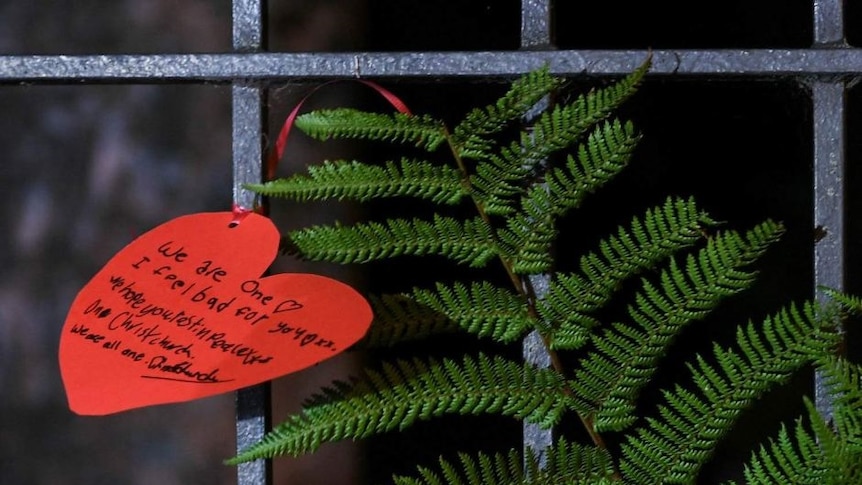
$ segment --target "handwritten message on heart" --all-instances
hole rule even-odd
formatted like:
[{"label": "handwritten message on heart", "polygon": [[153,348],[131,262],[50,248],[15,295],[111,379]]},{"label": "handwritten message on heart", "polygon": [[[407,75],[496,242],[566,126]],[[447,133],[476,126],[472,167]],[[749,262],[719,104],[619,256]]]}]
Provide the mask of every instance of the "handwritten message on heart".
[{"label": "handwritten message on heart", "polygon": [[260,278],[276,256],[280,236],[270,219],[251,213],[233,227],[231,212],[193,214],[174,219],[142,235],[116,254],[75,297],[62,330],[59,352],[60,369],[71,410],[81,415],[103,415],[144,406],[185,401],[232,391],[306,368],[344,351],[364,336],[373,318],[369,303],[349,285],[315,274],[281,274]]}]

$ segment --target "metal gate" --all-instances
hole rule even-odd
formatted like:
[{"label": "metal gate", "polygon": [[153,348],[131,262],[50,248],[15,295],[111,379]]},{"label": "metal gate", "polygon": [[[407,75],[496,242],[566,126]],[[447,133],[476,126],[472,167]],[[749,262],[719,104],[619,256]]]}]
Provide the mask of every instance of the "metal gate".
[{"label": "metal gate", "polygon": [[[64,84],[97,83],[139,84],[146,83],[216,83],[232,85],[234,202],[250,207],[254,196],[241,188],[243,183],[260,181],[263,155],[265,96],[267,85],[274,82],[313,81],[358,75],[379,79],[402,77],[434,79],[510,78],[548,63],[553,74],[570,77],[622,75],[636,68],[649,53],[643,50],[559,50],[554,47],[552,0],[521,0],[520,50],[485,52],[438,52],[266,53],[265,38],[266,5],[264,0],[233,0],[233,52],[220,54],[48,56],[0,56],[0,83],[41,83]],[[845,285],[845,148],[847,141],[845,110],[849,87],[862,75],[862,49],[852,48],[845,43],[844,27],[845,7],[843,0],[813,0],[814,44],[806,49],[746,49],[654,50],[651,75],[673,80],[691,78],[729,78],[789,80],[807,85],[813,109],[813,227],[823,228],[823,236],[813,243],[814,284],[842,289]],[[269,424],[269,392],[266,384],[237,394],[237,445],[241,450],[262,437]],[[260,461],[238,467],[239,485],[261,485],[272,483],[268,462]],[[542,447],[551,434],[535,429],[526,429],[524,446]],[[544,357],[541,351],[525,344],[524,359],[540,363]],[[819,381],[814,380],[819,409],[828,414],[829,403],[825,401]]]}]

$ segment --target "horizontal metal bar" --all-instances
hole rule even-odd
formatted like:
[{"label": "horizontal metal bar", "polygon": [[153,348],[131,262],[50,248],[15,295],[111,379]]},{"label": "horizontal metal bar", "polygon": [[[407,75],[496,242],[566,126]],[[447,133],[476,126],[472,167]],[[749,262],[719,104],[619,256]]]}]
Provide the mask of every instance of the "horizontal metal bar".
[{"label": "horizontal metal bar", "polygon": [[[127,83],[205,82],[225,83],[239,79],[257,81],[282,81],[356,76],[375,77],[504,77],[518,75],[548,63],[553,73],[567,76],[590,75],[616,75],[630,72],[646,58],[650,50],[611,51],[537,50],[539,51],[359,53],[271,53],[55,56],[0,56],[0,83],[69,83],[92,82]],[[817,48],[788,50],[766,49],[738,50],[653,50],[653,74],[665,75],[814,76],[856,76],[862,73],[862,48]]]}]

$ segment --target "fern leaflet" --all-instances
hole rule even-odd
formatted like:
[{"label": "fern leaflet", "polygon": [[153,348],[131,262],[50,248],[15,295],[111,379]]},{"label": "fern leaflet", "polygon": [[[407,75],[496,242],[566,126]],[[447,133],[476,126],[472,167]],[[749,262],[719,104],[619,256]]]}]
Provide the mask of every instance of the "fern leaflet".
[{"label": "fern leaflet", "polygon": [[417,302],[438,311],[457,323],[460,328],[479,336],[488,336],[499,342],[508,343],[517,340],[533,327],[534,321],[529,316],[523,298],[509,290],[495,286],[487,282],[474,282],[468,287],[461,283],[456,283],[450,287],[438,283],[435,291],[417,289],[413,290],[413,299]]},{"label": "fern leaflet", "polygon": [[479,218],[463,221],[435,214],[432,221],[416,219],[389,219],[385,223],[373,222],[362,223],[351,226],[316,226],[291,232],[285,245],[288,252],[297,252],[308,260],[322,260],[340,263],[362,263],[405,255],[421,256],[426,255],[438,255],[475,267],[481,267],[497,254],[497,246],[488,225]]},{"label": "fern leaflet", "polygon": [[336,161],[308,167],[308,174],[298,174],[288,178],[280,179],[261,184],[250,184],[245,187],[261,195],[285,198],[302,202],[314,200],[326,200],[330,199],[367,201],[372,199],[405,196],[427,199],[439,204],[457,204],[467,193],[457,171],[451,167],[434,165],[426,161],[403,159],[398,163],[390,161],[383,166],[369,165],[354,161]]},{"label": "fern leaflet", "polygon": [[371,295],[369,299],[374,315],[374,319],[368,333],[363,341],[365,345],[372,348],[379,347],[391,347],[404,342],[418,340],[434,335],[458,332],[460,328],[457,323],[453,321],[444,314],[425,305],[419,304],[408,294],[389,294],[378,296]]},{"label": "fern leaflet", "polygon": [[474,282],[468,287],[461,283],[455,283],[451,287],[438,283],[435,290],[414,289],[412,294],[388,295],[371,300],[377,316],[367,341],[372,346],[390,346],[405,340],[412,340],[440,333],[449,333],[459,330],[468,332],[481,337],[489,337],[499,342],[509,343],[521,338],[535,323],[529,316],[523,298],[509,290],[495,286],[488,282]]},{"label": "fern leaflet", "polygon": [[555,220],[580,204],[585,196],[599,188],[625,167],[638,138],[625,131],[620,123],[611,123],[603,126],[601,130],[591,135],[586,146],[581,146],[581,154],[577,162],[570,156],[565,169],[551,169],[546,185],[536,185],[529,189],[521,201],[521,209],[507,218],[507,227],[498,231],[498,236],[516,274],[536,274],[549,271],[552,266],[551,245],[558,235]]},{"label": "fern leaflet", "polygon": [[[819,485],[841,485],[862,483],[862,430],[859,426],[862,390],[859,379],[860,367],[841,358],[831,357],[820,362],[820,370],[825,373],[829,395],[837,400],[834,412],[835,420],[832,427],[823,418],[808,397],[804,399],[808,414],[809,429],[802,425],[801,419],[797,424],[792,439],[785,428],[781,429],[777,441],[771,441],[768,447],[761,447],[746,466],[744,472],[747,483],[756,485],[778,483],[793,483]],[[847,407],[849,395],[852,404]]]},{"label": "fern leaflet", "polygon": [[627,166],[631,156],[640,139],[631,123],[622,123],[617,120],[603,124],[596,132],[591,133],[586,142],[579,146],[577,157],[568,156],[565,167],[554,168],[549,171],[546,177],[549,192],[555,204],[551,208],[553,215],[562,215],[572,209],[579,207],[586,195],[596,191]]},{"label": "fern leaflet", "polygon": [[233,464],[280,455],[297,455],[315,450],[323,443],[346,439],[358,439],[388,431],[403,429],[418,421],[449,414],[473,415],[491,413],[511,416],[547,427],[554,425],[571,405],[571,399],[565,394],[565,382],[555,372],[500,358],[481,355],[477,358],[466,357],[462,362],[412,359],[384,365],[380,371],[367,370],[363,379],[353,381],[351,385],[340,383],[309,401],[301,414],[291,416],[259,442],[229,461]]},{"label": "fern leaflet", "polygon": [[426,115],[419,116],[396,113],[390,115],[366,112],[350,108],[336,108],[338,109],[319,110],[304,114],[296,118],[295,123],[296,127],[315,139],[323,141],[339,138],[371,140],[411,144],[427,151],[433,151],[446,140],[443,122]]},{"label": "fern leaflet", "polygon": [[690,254],[683,269],[671,258],[669,268],[660,274],[661,287],[657,288],[647,280],[643,280],[643,289],[635,297],[636,304],[628,308],[635,325],[628,323],[615,324],[593,340],[596,350],[583,360],[581,368],[575,373],[573,385],[584,413],[594,419],[596,430],[621,430],[634,422],[636,400],[641,389],[649,382],[671,343],[684,326],[695,320],[704,318],[723,298],[748,288],[757,274],[741,270],[756,261],[783,233],[783,226],[768,220],[754,228],[743,237],[732,231],[723,233],[711,240],[696,256]]},{"label": "fern leaflet", "polygon": [[497,231],[502,250],[510,262],[513,271],[518,274],[537,274],[550,270],[553,260],[550,250],[551,246],[557,235],[553,214],[549,212],[553,203],[549,195],[543,187],[534,187],[522,201],[523,210],[507,219],[507,227]]},{"label": "fern leaflet", "polygon": [[562,82],[550,75],[549,71],[546,67],[531,72],[517,79],[511,86],[505,95],[498,99],[495,103],[483,108],[477,108],[468,113],[464,120],[453,129],[452,136],[453,142],[460,157],[475,159],[485,158],[494,145],[489,136],[498,133],[510,123],[520,120],[544,97],[550,94]]},{"label": "fern leaflet", "polygon": [[665,391],[666,405],[660,406],[658,418],[648,418],[646,425],[636,429],[622,446],[623,457],[620,467],[626,477],[639,483],[653,483],[682,484],[693,483],[701,466],[709,459],[718,441],[725,435],[741,412],[772,386],[785,382],[799,368],[834,348],[840,338],[834,329],[825,327],[810,302],[800,312],[795,305],[764,321],[760,328],[752,323],[738,329],[736,341],[738,350],[728,350],[715,346],[714,355],[717,367],[712,366],[698,355],[696,365],[689,365],[695,386],[700,390],[700,396],[679,386],[672,391]]},{"label": "fern leaflet", "polygon": [[746,483],[752,485],[772,485],[779,483],[806,485],[824,485],[828,483],[825,479],[828,471],[819,446],[816,441],[805,428],[800,420],[795,427],[792,438],[786,427],[782,427],[776,440],[770,442],[768,447],[764,446],[751,458],[750,463],[746,465],[744,472]]},{"label": "fern leaflet", "polygon": [[818,368],[823,378],[833,408],[832,423],[835,431],[842,439],[855,445],[857,452],[862,452],[862,367],[845,359],[834,356],[828,356],[818,361]]},{"label": "fern leaflet", "polygon": [[702,236],[702,227],[716,224],[707,215],[699,211],[693,200],[668,198],[664,205],[648,210],[642,219],[635,217],[627,230],[620,227],[617,234],[599,243],[599,249],[583,256],[580,262],[581,274],[560,274],[552,281],[547,295],[537,306],[543,321],[552,326],[548,331],[553,349],[573,349],[582,346],[588,339],[590,329],[598,323],[591,313],[604,306],[622,281],[641,271],[652,267],[678,250],[691,245]]},{"label": "fern leaflet", "polygon": [[544,485],[553,483],[563,485],[600,485],[612,483],[613,467],[611,457],[605,450],[566,441],[561,439],[547,449],[547,462],[545,466],[540,466],[538,458],[531,449],[527,449],[527,456],[523,459],[518,451],[512,450],[505,454],[499,453],[492,455],[480,453],[475,457],[464,453],[458,455],[459,465],[440,458],[440,472],[424,467],[419,467],[417,478],[400,476],[393,477],[394,485],[482,485],[497,484]]},{"label": "fern leaflet", "polygon": [[862,297],[851,295],[828,288],[821,288],[822,291],[833,301],[844,309],[847,313],[855,315],[862,315]]},{"label": "fern leaflet", "polygon": [[609,117],[614,109],[636,92],[637,88],[648,68],[647,62],[633,73],[607,87],[582,95],[570,104],[559,105],[539,116],[529,132],[522,132],[519,140],[501,149],[499,155],[490,155],[485,163],[480,163],[471,179],[471,184],[475,190],[475,195],[488,214],[507,215],[514,212],[517,199],[526,192],[523,185],[526,177],[537,165],[545,160],[552,154],[576,143],[596,124]]}]

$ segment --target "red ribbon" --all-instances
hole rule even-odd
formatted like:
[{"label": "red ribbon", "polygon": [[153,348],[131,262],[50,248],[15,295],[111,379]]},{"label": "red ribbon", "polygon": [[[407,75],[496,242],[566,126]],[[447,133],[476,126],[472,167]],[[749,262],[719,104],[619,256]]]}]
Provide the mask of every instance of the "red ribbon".
[{"label": "red ribbon", "polygon": [[[344,80],[333,80],[317,86],[300,100],[287,117],[280,131],[273,148],[270,152],[266,164],[266,170],[265,181],[272,180],[275,176],[278,164],[284,152],[286,145],[289,133],[299,113],[299,110],[307,99],[321,88],[329,84]],[[393,93],[378,84],[371,81],[360,79],[349,79],[361,83],[372,88],[389,102],[398,112],[409,115],[412,114],[404,102]]]},{"label": "red ribbon", "polygon": [[[300,100],[287,117],[280,131],[273,148],[267,157],[264,181],[271,181],[275,176],[278,164],[285,150],[288,137],[302,106],[307,99],[321,88],[332,83],[348,80],[359,82],[372,88],[391,104],[398,112],[409,115],[413,115],[403,101],[390,91],[371,81],[360,79],[346,79],[330,81],[317,86]],[[232,208],[233,218],[229,223],[230,227],[236,227],[252,212],[262,211],[261,206],[250,210],[234,203]]]}]

